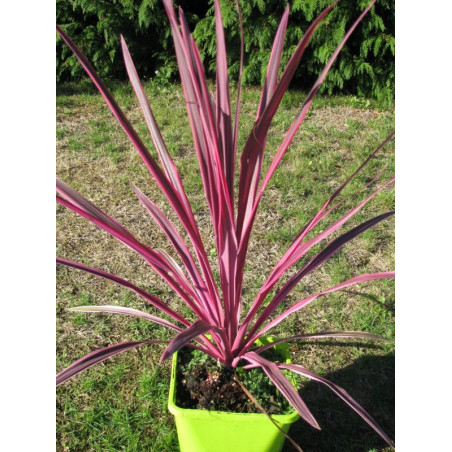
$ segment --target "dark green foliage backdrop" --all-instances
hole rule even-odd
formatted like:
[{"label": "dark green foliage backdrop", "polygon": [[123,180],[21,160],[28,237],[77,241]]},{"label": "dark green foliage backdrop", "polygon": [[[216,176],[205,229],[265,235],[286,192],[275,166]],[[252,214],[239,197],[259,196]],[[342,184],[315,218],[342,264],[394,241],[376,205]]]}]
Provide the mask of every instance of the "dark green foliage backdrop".
[{"label": "dark green foliage backdrop", "polygon": [[[99,74],[103,77],[122,79],[126,76],[120,48],[120,34],[124,36],[137,68],[141,76],[152,76],[157,69],[163,79],[170,79],[176,72],[176,65],[169,26],[161,0],[56,0],[57,23],[68,33],[94,65]],[[79,79],[85,75],[83,70],[62,40],[57,37],[57,81],[60,82]],[[208,8],[207,2],[203,0],[180,0],[173,3],[183,7],[187,15],[190,25],[196,24],[205,14]]]},{"label": "dark green foliage backdrop", "polygon": [[[119,33],[125,36],[141,77],[155,76],[155,70],[161,80],[170,80],[177,72],[167,20],[160,0],[57,0],[57,21],[75,40],[95,65],[101,75],[120,79],[125,77],[119,46]],[[394,95],[394,0],[378,0],[376,5],[355,32],[347,46],[341,53],[323,86],[323,91],[350,93],[390,100]],[[246,52],[244,78],[245,83],[260,83],[263,79],[273,39],[287,0],[241,0],[244,23]],[[295,78],[295,83],[303,89],[311,85],[352,22],[367,5],[368,0],[341,0],[314,35]],[[215,70],[215,33],[212,0],[179,0],[174,3],[183,6],[210,73]],[[291,10],[286,38],[283,62],[288,60],[296,44],[309,24],[331,0],[289,0]],[[236,77],[238,72],[239,38],[235,0],[221,0],[223,16],[227,31],[230,69],[231,77]],[[82,76],[82,71],[63,44],[57,42],[57,81],[73,80]]]}]

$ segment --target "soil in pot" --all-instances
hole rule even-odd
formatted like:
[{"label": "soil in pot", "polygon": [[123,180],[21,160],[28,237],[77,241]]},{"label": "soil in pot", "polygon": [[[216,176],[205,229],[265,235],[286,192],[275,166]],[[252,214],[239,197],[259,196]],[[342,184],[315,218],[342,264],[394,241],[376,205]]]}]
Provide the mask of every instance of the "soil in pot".
[{"label": "soil in pot", "polygon": [[[225,367],[206,354],[194,349],[185,348],[179,351],[177,372],[176,405],[182,408],[199,409],[243,413],[260,413],[259,409],[248,398],[234,378],[234,373],[237,372],[238,376],[244,385],[258,401],[269,414],[288,414],[294,410],[261,369],[246,370],[240,367],[236,369]],[[263,356],[271,360],[277,360],[278,354],[270,349],[265,352]]]}]

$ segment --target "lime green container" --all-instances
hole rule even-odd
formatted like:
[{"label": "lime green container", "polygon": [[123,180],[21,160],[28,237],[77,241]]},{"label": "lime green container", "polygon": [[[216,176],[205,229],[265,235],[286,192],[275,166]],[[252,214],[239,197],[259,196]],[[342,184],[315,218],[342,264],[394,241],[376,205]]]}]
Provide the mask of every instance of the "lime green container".
[{"label": "lime green container", "polygon": [[[285,440],[285,437],[263,413],[239,413],[180,408],[176,404],[176,382],[177,352],[173,356],[168,406],[170,413],[174,415],[176,424],[180,448],[180,452],[281,452]],[[299,414],[295,411],[285,415],[271,415],[274,420],[284,432],[288,432],[291,424],[299,419]],[[290,363],[287,347],[277,347],[284,356],[286,363]]]}]

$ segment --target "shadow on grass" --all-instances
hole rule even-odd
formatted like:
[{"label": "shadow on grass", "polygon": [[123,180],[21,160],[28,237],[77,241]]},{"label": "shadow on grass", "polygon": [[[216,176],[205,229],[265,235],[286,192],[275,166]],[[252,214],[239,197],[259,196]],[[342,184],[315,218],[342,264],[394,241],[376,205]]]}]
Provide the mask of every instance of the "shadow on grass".
[{"label": "shadow on grass", "polygon": [[384,307],[386,310],[394,314],[395,312],[395,304],[393,298],[392,300],[382,301],[378,298],[375,295],[366,293],[358,292],[352,290],[348,290],[343,292],[348,294],[360,296],[369,300],[380,306]]},{"label": "shadow on grass", "polygon": [[[362,418],[358,415],[326,387],[316,382],[310,382],[300,390],[300,394],[321,426],[322,430],[318,431],[309,426],[305,421],[300,420],[292,426],[289,434],[305,452],[363,452],[391,450],[387,445]],[[344,388],[378,423],[390,438],[394,439],[395,433],[394,420],[395,416],[394,403],[395,365],[394,354],[384,356],[365,356],[360,358],[353,364],[341,370],[325,375],[326,378]],[[295,452],[293,447],[287,440],[282,452]]]},{"label": "shadow on grass", "polygon": [[97,95],[99,92],[90,79],[83,79],[76,82],[69,82],[58,84],[56,84],[56,96],[82,95]]}]

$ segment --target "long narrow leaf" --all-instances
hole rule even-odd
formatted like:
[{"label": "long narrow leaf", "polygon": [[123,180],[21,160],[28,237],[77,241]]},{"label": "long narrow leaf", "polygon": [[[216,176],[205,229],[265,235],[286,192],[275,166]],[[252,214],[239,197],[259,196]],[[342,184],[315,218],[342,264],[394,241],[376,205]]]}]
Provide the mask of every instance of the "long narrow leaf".
[{"label": "long narrow leaf", "polygon": [[[242,13],[240,7],[239,0],[236,0],[236,8],[238,13],[238,17],[240,33],[240,60],[239,67],[237,100],[236,105],[234,125],[234,129],[233,144],[232,148],[233,152],[233,159],[234,161],[232,165],[235,175],[235,164],[237,152],[238,140],[239,123],[241,107],[242,80],[243,73],[244,59],[244,34]],[[235,198],[231,197],[232,201]]]},{"label": "long narrow leaf", "polygon": [[153,341],[125,342],[117,344],[97,350],[88,354],[82,358],[76,361],[57,375],[56,378],[56,384],[58,386],[79,373],[113,356],[140,346],[145,345],[167,343],[169,342],[160,340],[158,341]]},{"label": "long narrow leaf", "polygon": [[339,251],[344,245],[370,228],[374,226],[383,220],[394,214],[394,212],[389,212],[378,216],[361,224],[344,234],[340,236],[333,241],[297,272],[283,287],[275,296],[256,321],[250,333],[250,338],[268,317],[273,313],[276,308],[287,296],[302,278],[317,268],[325,261]]},{"label": "long narrow leaf", "polygon": [[372,0],[370,3],[350,28],[339,45],[335,50],[321,73],[308,94],[306,99],[298,116],[293,122],[285,136],[267,172],[262,185],[264,188],[273,174],[292,141],[295,134],[301,125],[312,103],[314,98],[341,50],[353,32],[365,16],[373,6],[376,0]]},{"label": "long narrow leaf", "polygon": [[[121,37],[122,48],[125,62],[129,77],[140,104],[146,122],[152,138],[157,150],[166,174],[179,194],[192,221],[194,222],[192,211],[184,189],[181,182],[179,174],[175,165],[169,154],[160,132],[147,97],[142,86],[137,73],[124,39]],[[192,240],[203,272],[208,281],[207,282],[212,297],[218,302],[218,298],[210,268],[207,264],[207,258],[203,249],[200,249],[198,240]]]},{"label": "long narrow leaf", "polygon": [[[207,291],[208,291],[192,257],[188,247],[176,229],[170,221],[158,207],[151,201],[133,184],[131,184],[138,198],[143,205],[168,238],[182,260],[191,277],[200,298],[200,299],[204,300],[203,305],[205,309],[210,310],[211,305],[206,301]],[[208,314],[213,318],[219,318],[220,314],[220,309],[217,303],[215,313],[211,311]],[[216,300],[215,293],[211,294],[211,299]]]},{"label": "long narrow leaf", "polygon": [[191,212],[191,208],[184,189],[182,185],[178,171],[167,149],[158,126],[156,122],[148,99],[143,88],[131,57],[126,43],[122,35],[121,38],[121,44],[124,59],[129,78],[141,108],[147,126],[163,167],[166,175],[174,187],[178,192],[184,204],[187,211]]},{"label": "long narrow leaf", "polygon": [[160,361],[162,362],[170,358],[172,354],[179,350],[192,340],[198,336],[203,334],[216,327],[200,320],[198,320],[186,329],[181,332],[172,339],[168,346],[164,351],[161,357]]},{"label": "long narrow leaf", "polygon": [[[270,291],[287,269],[291,267],[296,261],[292,259],[294,253],[298,250],[299,254],[301,253],[300,245],[309,232],[333,210],[341,203],[338,203],[327,210],[334,200],[348,184],[377,154],[394,136],[393,131],[340,186],[330,197],[322,207],[299,233],[290,246],[273,269],[268,278],[259,291],[242,323],[233,345],[234,350],[240,344],[244,337],[251,321]],[[252,221],[249,221],[242,237],[242,242],[239,248],[239,255],[238,268],[242,265],[252,225]],[[265,187],[261,187],[250,218],[254,219],[261,198]],[[371,195],[367,200],[360,204],[358,208],[360,208],[387,185],[393,182],[393,179]],[[242,290],[238,288],[238,293]]]},{"label": "long narrow leaf", "polygon": [[[249,136],[242,154],[240,164],[239,187],[238,207],[236,223],[237,238],[239,245],[239,249],[237,261],[237,270],[236,291],[238,297],[242,290],[243,272],[252,223],[255,217],[251,217],[258,185],[266,137],[272,120],[299,64],[303,54],[314,32],[318,26],[336,4],[337,0],[326,8],[320,14],[307,30],[298,44],[283,73],[280,80],[275,88],[272,96],[266,100],[265,107],[255,124]],[[277,36],[277,40],[281,39],[283,27],[279,27]],[[276,52],[280,49],[277,42]],[[260,106],[264,105],[262,100]]]},{"label": "long narrow leaf", "polygon": [[[161,256],[161,258],[167,262],[168,266],[172,269],[173,273],[177,274],[180,280],[184,281],[187,286],[191,287],[191,283],[190,283],[182,269],[176,261],[164,250],[159,248],[155,248],[154,251],[155,252]],[[194,293],[193,290],[192,293]]]},{"label": "long narrow leaf", "polygon": [[[189,295],[190,290],[183,281],[177,279],[177,275],[171,274],[171,267],[164,261],[160,255],[135,239],[133,236],[124,234],[116,228],[112,227],[100,216],[94,217],[88,212],[72,204],[72,194],[67,192],[61,182],[57,180],[57,187],[60,193],[69,199],[69,202],[61,198],[57,197],[57,201],[66,207],[89,220],[106,231],[132,249],[142,255],[149,264],[175,291],[193,310],[200,318],[204,318],[204,314],[200,310],[193,301]],[[77,198],[83,198],[79,193]]]},{"label": "long narrow leaf", "polygon": [[[283,260],[290,256],[294,250],[298,245],[306,236],[318,223],[324,216],[326,210],[332,203],[335,199],[357,174],[363,170],[366,166],[382,149],[382,148],[394,138],[395,132],[391,132],[386,138],[366,159],[334,192],[327,201],[307,225],[303,228],[289,248],[281,259]],[[269,179],[265,178],[260,188],[252,211],[251,218],[255,217],[259,203]],[[251,229],[252,223],[248,221],[247,229]],[[246,237],[250,234],[246,231],[243,235]]]},{"label": "long narrow leaf", "polygon": [[[212,165],[212,158],[216,157],[208,151],[206,140],[215,140],[213,148],[216,148],[216,154],[218,154],[218,146],[216,142],[216,132],[205,127],[203,131],[203,119],[208,122],[208,116],[202,117],[203,112],[208,114],[208,111],[199,108],[199,100],[201,96],[197,89],[199,89],[194,82],[194,78],[193,69],[190,64],[192,60],[192,55],[190,55],[186,47],[189,43],[184,43],[171,0],[164,0],[163,3],[170,22],[178,65],[187,108],[188,115],[193,136],[205,192],[208,204],[214,221],[217,214],[215,199],[212,192],[212,186],[214,177]],[[183,26],[182,31],[186,30]]]},{"label": "long narrow leaf", "polygon": [[67,309],[72,312],[100,313],[112,313],[133,316],[143,318],[152,322],[162,325],[180,332],[182,329],[168,321],[160,318],[141,311],[135,309],[118,306],[103,305],[99,306],[93,306],[79,306]]},{"label": "long narrow leaf", "polygon": [[88,214],[92,218],[108,226],[111,230],[115,231],[120,235],[135,241],[135,239],[132,234],[123,226],[92,203],[63,181],[57,178],[56,181],[56,191],[62,196],[67,199],[73,204]]},{"label": "long narrow leaf", "polygon": [[110,280],[134,292],[146,300],[146,301],[174,319],[186,326],[190,325],[190,322],[169,307],[157,297],[147,292],[128,281],[118,276],[96,268],[90,267],[84,264],[57,257],[57,263],[70,267],[75,268],[94,275],[100,277]]},{"label": "long narrow leaf", "polygon": [[[128,281],[113,274],[108,273],[96,268],[90,267],[83,264],[60,258],[57,258],[57,263],[78,269],[94,275],[108,279],[129,289],[138,294],[151,304],[177,321],[188,327],[192,324],[179,314],[171,309],[157,297],[139,288]],[[218,355],[217,351],[210,341],[202,337],[203,345],[203,351],[215,357]],[[214,334],[213,337],[217,343],[221,342]]]},{"label": "long narrow leaf", "polygon": [[266,282],[264,290],[267,294],[274,285],[276,281],[280,278],[285,271],[296,263],[310,250],[317,244],[324,240],[336,231],[348,221],[371,200],[385,188],[391,184],[396,180],[392,179],[380,187],[369,196],[340,219],[320,233],[316,236],[294,249],[290,256],[272,277],[268,284]]},{"label": "long narrow leaf", "polygon": [[[277,85],[277,79],[280,66],[285,34],[287,26],[289,13],[289,5],[287,5],[279,25],[274,41],[267,69],[267,72],[263,88],[257,113],[256,121],[259,121],[271,99]],[[250,191],[249,202],[253,200],[258,187],[266,142],[266,134],[260,138],[259,143],[253,151],[256,155],[256,160],[253,164],[252,160],[248,163],[253,169],[253,173],[251,177],[249,191]],[[241,233],[239,223],[239,234]],[[245,147],[244,153],[247,151]]]},{"label": "long narrow leaf", "polygon": [[[235,268],[235,263],[225,255],[234,256],[237,248],[234,225],[232,202],[228,193],[228,189],[221,161],[215,128],[211,125],[209,112],[211,103],[207,95],[206,84],[201,72],[197,67],[193,67],[193,61],[198,62],[199,53],[193,41],[189,35],[182,11],[179,10],[183,29],[179,30],[173,7],[169,0],[164,0],[164,6],[170,21],[181,78],[192,130],[201,171],[206,198],[208,203],[214,228],[220,271],[220,279],[222,288],[225,311],[235,304],[231,287],[237,287],[234,283],[235,273],[231,275],[231,270]],[[229,328],[229,337],[235,328]],[[206,108],[199,108],[202,104]]]},{"label": "long narrow leaf", "polygon": [[207,263],[207,257],[203,248],[202,242],[191,210],[187,208],[177,191],[158,165],[151,155],[110,93],[103,81],[99,77],[91,64],[76,45],[57,24],[57,30],[63,40],[75,55],[104,98],[107,104],[114,115],[140,155],[143,161],[147,167],[178,216],[182,224],[195,244],[196,250],[203,253],[203,257]]},{"label": "long narrow leaf", "polygon": [[289,12],[289,5],[287,5],[277,30],[270,55],[266,76],[261,96],[256,120],[259,120],[272,96],[277,85],[277,81],[281,60],[284,41],[288,20]]},{"label": "long narrow leaf", "polygon": [[[256,190],[250,195],[249,190],[252,183],[252,176],[250,168],[254,168],[257,160],[257,156],[256,152],[259,148],[259,144],[264,138],[259,131],[253,131],[253,141],[250,145],[250,151],[242,156],[242,163],[248,169],[243,175],[241,170],[240,180],[239,207],[237,221],[237,228],[240,247],[239,246],[238,269],[243,267],[245,260],[246,252],[248,245],[251,226],[255,218],[253,216],[253,208]],[[376,1],[372,1],[347,32],[344,38],[336,49],[322,72],[309,93],[300,113],[290,127],[281,144],[267,172],[262,185],[264,188],[273,174],[292,141],[294,136],[304,119],[309,109],[316,94],[340,51],[352,33]],[[276,95],[283,79],[284,73],[275,92]],[[264,131],[269,129],[264,127]],[[243,234],[244,227],[246,232]],[[264,122],[262,118],[260,122]]]},{"label": "long narrow leaf", "polygon": [[[303,308],[318,298],[327,294],[343,289],[347,287],[365,282],[384,279],[391,279],[395,277],[395,272],[382,272],[380,273],[364,274],[352,278],[323,291],[310,296],[298,302],[271,321],[254,336],[254,340],[267,332],[293,313]],[[251,343],[250,339],[247,343]]]},{"label": "long narrow leaf", "polygon": [[160,168],[157,163],[149,153],[145,146],[116,102],[104,83],[97,74],[94,68],[77,46],[57,24],[57,30],[63,40],[75,55],[106,101],[108,106],[139,153],[142,159],[155,179],[161,189],[165,194],[175,210],[182,218],[186,219],[186,211],[181,205],[180,199],[176,194],[171,184]]},{"label": "long narrow leaf", "polygon": [[258,122],[256,122],[243,150],[240,167],[239,192],[237,220],[237,235],[240,240],[244,223],[247,219],[251,211],[257,187],[257,181],[253,179],[254,169],[259,156],[258,154],[262,151],[261,145],[265,138],[270,126],[271,121],[277,110],[282,98],[290,83],[306,48],[314,32],[318,26],[335,5],[337,0],[332,4],[324,9],[307,30],[298,44],[284,71],[272,97],[269,101]]},{"label": "long narrow leaf", "polygon": [[[180,46],[185,50],[184,54],[192,64],[187,66],[186,75],[182,77],[182,81],[188,85],[188,91],[191,91],[196,102],[188,106],[199,115],[200,122],[195,129],[203,130],[205,143],[210,143],[209,147],[203,151],[207,155],[206,162],[208,163],[210,203],[216,243],[221,285],[223,296],[224,315],[232,320],[227,324],[227,334],[230,339],[236,334],[239,315],[238,302],[235,291],[237,245],[233,210],[232,187],[228,183],[225,171],[225,162],[221,157],[221,139],[230,135],[230,118],[220,122],[218,109],[221,108],[221,114],[225,116],[225,111],[228,111],[229,99],[225,100],[223,106],[226,110],[218,106],[221,100],[217,99],[217,122],[220,126],[216,129],[210,121],[208,92],[204,74],[201,67],[199,52],[194,41],[189,34],[188,25],[181,9],[179,9],[183,42]],[[231,151],[232,138],[226,138],[229,154]],[[179,37],[176,29],[172,32],[178,41]],[[225,127],[225,135],[221,135],[222,123]],[[217,21],[222,20],[217,9]],[[183,60],[180,65],[187,65],[187,60]],[[215,141],[214,131],[219,135]],[[198,108],[201,104],[205,108]]]},{"label": "long narrow leaf", "polygon": [[278,364],[278,368],[286,369],[323,384],[331,390],[359,415],[369,425],[373,428],[376,433],[387,442],[390,446],[394,448],[395,444],[372,417],[367,412],[364,408],[360,405],[342,388],[323,377],[316,374],[299,365],[289,364]]},{"label": "long narrow leaf", "polygon": [[234,199],[233,191],[234,189],[235,159],[233,153],[233,138],[231,122],[231,113],[229,91],[229,83],[225,40],[219,0],[214,0],[216,32],[216,44],[217,48],[216,57],[217,68],[216,72],[217,76],[216,81],[217,103],[217,109],[216,114],[218,127],[217,131],[218,135],[218,142],[220,146],[220,154],[223,165],[223,169],[228,187],[229,197],[232,203]]},{"label": "long narrow leaf", "polygon": [[263,358],[255,352],[248,352],[241,357],[252,364],[256,364],[261,367],[270,379],[289,402],[297,411],[303,419],[315,428],[320,430],[320,427],[312,414],[293,386],[280,370],[276,364]]},{"label": "long narrow leaf", "polygon": [[291,246],[281,259],[259,291],[242,324],[241,338],[245,331],[254,316],[274,286],[280,279],[283,274],[296,263],[313,247],[318,243],[328,237],[337,230],[350,219],[363,207],[386,187],[394,182],[394,178],[380,187],[367,198],[350,211],[338,221],[313,238],[300,245],[302,238],[306,236],[308,230],[322,218],[322,209],[311,222],[295,240]]}]

